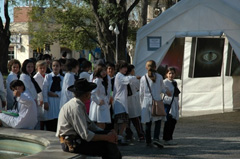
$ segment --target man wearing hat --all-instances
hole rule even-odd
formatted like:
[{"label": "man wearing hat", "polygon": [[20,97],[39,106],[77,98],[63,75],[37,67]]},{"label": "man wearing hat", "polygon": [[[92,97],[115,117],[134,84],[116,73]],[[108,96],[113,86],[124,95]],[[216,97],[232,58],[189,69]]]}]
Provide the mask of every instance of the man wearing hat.
[{"label": "man wearing hat", "polygon": [[77,79],[72,86],[68,87],[68,90],[74,93],[75,97],[65,104],[63,106],[60,111],[58,121],[58,125],[57,129],[56,136],[60,138],[60,141],[63,151],[70,152],[78,153],[86,155],[95,156],[102,156],[103,159],[121,159],[122,157],[120,152],[117,146],[117,137],[116,133],[112,130],[107,132],[96,126],[95,123],[90,120],[87,114],[85,105],[83,104],[90,99],[91,95],[91,91],[96,88],[96,83],[89,82],[85,79]]}]

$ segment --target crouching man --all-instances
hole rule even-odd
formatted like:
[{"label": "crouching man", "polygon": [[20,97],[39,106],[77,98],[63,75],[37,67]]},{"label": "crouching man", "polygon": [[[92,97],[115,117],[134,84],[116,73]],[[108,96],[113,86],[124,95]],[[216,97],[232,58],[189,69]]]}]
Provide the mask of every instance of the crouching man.
[{"label": "crouching man", "polygon": [[121,159],[122,157],[120,152],[117,146],[117,134],[113,130],[107,132],[96,126],[95,123],[90,120],[87,114],[86,109],[84,103],[90,99],[91,95],[91,91],[96,88],[96,84],[89,82],[85,79],[79,79],[75,81],[74,85],[70,86],[68,90],[74,93],[75,97],[73,98],[62,107],[59,114],[57,130],[56,136],[60,138],[60,141],[63,151],[70,152],[78,153],[86,155],[95,156],[102,156],[103,159]]}]

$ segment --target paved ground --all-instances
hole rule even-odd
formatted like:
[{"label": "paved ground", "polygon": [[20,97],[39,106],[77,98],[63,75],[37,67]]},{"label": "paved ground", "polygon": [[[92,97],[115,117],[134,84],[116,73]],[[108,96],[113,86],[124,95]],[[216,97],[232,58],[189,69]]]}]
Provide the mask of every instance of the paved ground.
[{"label": "paved ground", "polygon": [[124,159],[151,159],[155,158],[172,159],[231,159],[240,159],[240,111],[235,111],[237,112],[224,113],[191,117],[181,117],[176,126],[176,130],[174,134],[174,138],[179,144],[176,146],[167,146],[163,149],[154,148],[150,148],[146,147],[144,143],[134,142],[134,145],[130,146],[120,146],[121,151]]},{"label": "paved ground", "polygon": [[[240,159],[240,111],[224,113],[217,114],[189,117],[181,117],[176,126],[176,130],[174,134],[174,138],[179,144],[176,146],[167,146],[163,149],[153,148],[149,148],[145,146],[145,143],[134,142],[134,145],[128,146],[119,146],[123,156],[123,159],[192,159]],[[44,131],[28,130],[18,129],[0,128],[0,136],[3,134],[18,137],[28,138],[32,140],[40,141],[49,145],[46,149],[37,154],[32,156],[25,157],[23,158],[30,159],[65,159],[69,158],[74,159],[83,159],[76,154],[66,153],[61,150],[58,139],[55,137],[55,133]],[[99,159],[99,157],[87,157],[87,159]]]}]

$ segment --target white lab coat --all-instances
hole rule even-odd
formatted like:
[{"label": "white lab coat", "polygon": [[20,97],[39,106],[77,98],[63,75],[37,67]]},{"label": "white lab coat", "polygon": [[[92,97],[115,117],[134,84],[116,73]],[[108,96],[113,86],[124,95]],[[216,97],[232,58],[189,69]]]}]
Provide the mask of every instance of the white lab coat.
[{"label": "white lab coat", "polygon": [[114,87],[114,91],[113,95],[114,101],[113,107],[114,105],[114,114],[127,113],[128,115],[128,108],[127,91],[127,85],[132,83],[131,82],[137,77],[133,76],[126,76],[119,72],[118,72],[115,78]]},{"label": "white lab coat", "polygon": [[[59,107],[61,96],[61,91],[59,91],[53,92],[59,96],[57,97],[49,97],[48,95],[48,91],[49,93],[53,82],[52,77],[56,76],[55,75],[52,71],[51,73],[46,75],[45,78],[43,85],[43,100],[49,104],[49,109],[47,112],[45,109],[44,114],[44,119],[46,120],[50,120],[58,118],[59,113],[60,109]],[[61,79],[60,85],[62,89],[63,81],[63,75],[62,77],[59,73],[57,76],[59,76]]]},{"label": "white lab coat", "polygon": [[[171,109],[170,110],[169,114],[171,114],[174,119],[178,120],[179,118],[179,97],[174,97],[172,104],[171,103],[172,99],[172,96],[169,96],[165,95],[163,100],[164,104],[171,104]],[[163,82],[165,86],[166,87],[167,87],[169,91],[170,91],[172,95],[174,94],[174,87],[172,83],[173,82],[168,79],[165,79]]]},{"label": "white lab coat", "polygon": [[75,73],[71,72],[67,72],[64,77],[62,87],[61,93],[60,106],[60,110],[61,108],[61,107],[71,99],[74,97],[74,94],[70,91],[67,90],[69,86],[70,86],[74,85],[75,79]]},{"label": "white lab coat", "polygon": [[[145,76],[142,76],[140,82],[140,93],[139,91],[140,97],[140,101],[142,110],[141,113],[141,122],[144,123],[152,121],[162,120],[161,119],[165,120],[165,117],[154,117],[151,115],[152,101],[152,97],[147,84]],[[163,79],[161,75],[157,73],[156,74],[156,82],[152,83],[154,82],[149,78],[147,74],[146,74],[149,84],[150,85],[154,100],[162,100],[161,93],[166,93],[166,90],[163,84]]]},{"label": "white lab coat", "polygon": [[7,109],[12,109],[14,103],[14,99],[13,92],[10,88],[10,83],[15,80],[18,80],[17,74],[16,74],[12,72],[10,72],[10,73],[7,77],[6,82],[7,96]]},{"label": "white lab coat", "polygon": [[[36,103],[27,91],[21,93],[20,97],[17,97],[16,99],[18,103],[18,111],[16,110],[11,110],[14,112],[18,112],[19,116],[17,117],[12,116],[1,113],[0,114],[0,119],[4,127],[20,128],[25,129],[34,129],[34,128],[36,125],[38,120],[37,119],[37,108]],[[9,111],[11,111],[10,109]]]},{"label": "white lab coat", "polygon": [[128,106],[129,118],[133,118],[141,116],[141,108],[139,94],[140,81],[139,80],[135,78],[130,85],[132,93],[132,95],[127,97],[128,101]]},{"label": "white lab coat", "polygon": [[0,110],[2,110],[2,101],[6,101],[6,92],[4,86],[3,79],[3,77],[0,71]]},{"label": "white lab coat", "polygon": [[[38,105],[37,109],[38,107],[37,111],[38,109],[38,120],[40,121],[44,121],[44,115],[43,117],[44,113],[44,109],[43,104],[41,107],[40,105],[40,101],[43,101],[43,96],[41,91],[39,94],[38,92],[38,97],[37,99]],[[38,84],[42,91],[44,78],[38,71],[34,76],[35,77],[33,77]]]},{"label": "white lab coat", "polygon": [[31,77],[29,75],[22,73],[20,76],[20,80],[24,83],[26,90],[29,92],[33,99],[37,101],[38,95],[34,85],[31,80]]},{"label": "white lab coat", "polygon": [[[110,107],[109,102],[110,98],[109,93],[111,92],[107,91],[108,96],[107,94],[106,96],[105,89],[105,88],[102,83],[104,79],[98,78],[94,79],[93,82],[97,84],[97,86],[91,93],[91,101],[89,114],[89,118],[93,121],[97,122],[98,123],[109,123],[111,122]],[[100,106],[99,104],[102,99],[104,101],[104,105],[102,105]],[[109,86],[109,83],[108,84]]]},{"label": "white lab coat", "polygon": [[90,81],[90,74],[89,73],[84,71],[85,72],[81,72],[79,76],[79,79],[84,78],[85,80],[86,78],[89,83]]}]

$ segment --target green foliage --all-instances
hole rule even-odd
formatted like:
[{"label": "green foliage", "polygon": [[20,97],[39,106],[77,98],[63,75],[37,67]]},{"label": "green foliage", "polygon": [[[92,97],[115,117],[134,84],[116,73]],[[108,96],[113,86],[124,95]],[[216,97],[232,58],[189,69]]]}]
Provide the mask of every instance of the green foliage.
[{"label": "green foliage", "polygon": [[31,13],[32,22],[29,23],[29,31],[33,38],[29,44],[34,48],[39,47],[45,43],[60,42],[61,45],[69,48],[75,50],[87,49],[91,49],[95,48],[97,44],[96,35],[96,29],[94,24],[92,12],[90,12],[90,8],[83,4],[77,3],[74,4],[69,2],[61,5],[55,3],[49,1],[50,5],[46,8],[42,7],[34,7]]}]

